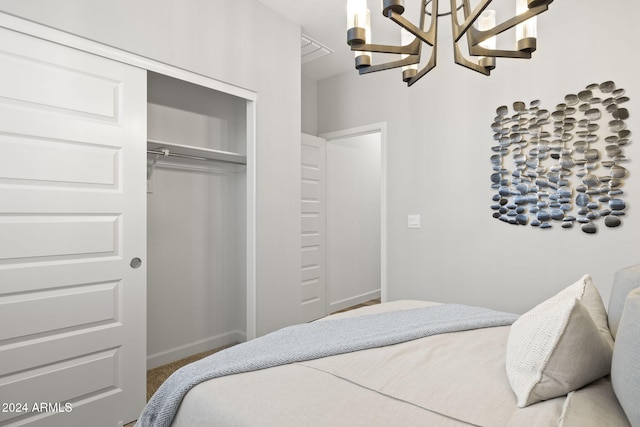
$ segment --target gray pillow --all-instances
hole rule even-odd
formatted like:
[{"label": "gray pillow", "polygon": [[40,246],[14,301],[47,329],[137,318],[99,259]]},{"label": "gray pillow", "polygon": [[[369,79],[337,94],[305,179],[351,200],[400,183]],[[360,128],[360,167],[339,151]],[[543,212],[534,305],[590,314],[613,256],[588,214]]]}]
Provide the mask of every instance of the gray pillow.
[{"label": "gray pillow", "polygon": [[640,287],[640,265],[636,265],[619,270],[615,275],[608,307],[609,328],[614,338],[616,337],[618,326],[627,295],[634,289]]},{"label": "gray pillow", "polygon": [[633,427],[640,427],[640,305],[640,287],[628,295],[619,324],[613,355],[611,377],[614,391]]}]

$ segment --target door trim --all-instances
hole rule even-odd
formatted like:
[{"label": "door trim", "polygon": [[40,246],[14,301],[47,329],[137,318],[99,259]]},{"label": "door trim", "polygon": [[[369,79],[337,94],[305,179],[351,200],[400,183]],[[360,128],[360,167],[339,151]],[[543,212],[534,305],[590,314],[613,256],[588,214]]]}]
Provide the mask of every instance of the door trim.
[{"label": "door trim", "polygon": [[335,140],[375,133],[380,133],[381,157],[381,189],[381,240],[380,244],[381,248],[381,264],[380,268],[381,280],[381,301],[386,302],[388,297],[387,288],[387,142],[387,122],[381,122],[337,131],[328,132],[318,135],[328,142]]},{"label": "door trim", "polygon": [[63,31],[5,13],[0,10],[0,26],[12,30],[100,56],[130,65],[189,82],[252,101],[257,100],[257,93],[253,91],[180,68],[110,46]]}]

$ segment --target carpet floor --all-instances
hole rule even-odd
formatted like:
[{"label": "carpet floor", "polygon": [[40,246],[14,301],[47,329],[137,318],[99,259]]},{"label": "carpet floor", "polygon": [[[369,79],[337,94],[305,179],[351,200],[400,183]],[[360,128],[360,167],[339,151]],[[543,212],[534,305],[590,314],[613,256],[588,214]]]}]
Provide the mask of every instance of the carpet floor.
[{"label": "carpet floor", "polygon": [[363,307],[379,304],[382,302],[379,298],[371,300],[340,310],[331,313],[331,314],[335,314],[344,312],[352,310]]},{"label": "carpet floor", "polygon": [[[152,397],[155,392],[166,379],[175,371],[183,366],[235,345],[235,343],[209,351],[200,353],[154,368],[147,371],[147,401]],[[123,425],[123,427],[134,427],[136,421]]]},{"label": "carpet floor", "polygon": [[151,369],[147,371],[147,402],[155,392],[166,379],[176,370],[188,364],[235,345],[236,343],[225,346],[209,351],[196,354],[179,360],[162,366]]}]

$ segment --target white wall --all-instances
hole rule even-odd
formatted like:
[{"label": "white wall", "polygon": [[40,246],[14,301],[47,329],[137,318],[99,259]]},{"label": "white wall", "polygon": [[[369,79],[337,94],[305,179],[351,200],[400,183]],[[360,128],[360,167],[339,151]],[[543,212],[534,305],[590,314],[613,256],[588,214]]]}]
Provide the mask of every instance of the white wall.
[{"label": "white wall", "polygon": [[[538,21],[538,50],[531,60],[498,59],[498,66],[489,78],[453,64],[450,42],[449,24],[444,18],[440,27],[438,67],[411,88],[401,82],[399,71],[393,70],[362,76],[349,72],[319,82],[319,132],[323,133],[384,121],[388,122],[387,174],[388,196],[388,299],[413,298],[490,306],[499,309],[522,312],[587,273],[591,273],[606,302],[614,270],[640,262],[640,172],[640,143],[633,142],[625,148],[625,154],[632,159],[627,165],[630,173],[624,186],[627,214],[621,227],[612,230],[601,225],[598,234],[588,235],[578,229],[564,230],[556,226],[550,230],[513,226],[492,218],[491,197],[495,191],[490,188],[492,132],[490,127],[497,107],[520,100],[527,102],[537,98],[551,111],[570,93],[575,93],[591,83],[612,80],[625,89],[632,100],[626,105],[632,115],[626,122],[635,137],[640,130],[640,81],[637,77],[636,59],[630,47],[640,36],[636,18],[640,12],[640,4],[629,1],[566,0],[554,2]],[[407,230],[407,216],[410,212],[422,214],[422,229]]]},{"label": "white wall", "polygon": [[232,173],[220,175],[179,168],[166,169],[159,167],[154,172],[152,180],[153,193],[148,195],[148,325],[147,336],[148,368],[152,368],[184,357],[245,339],[244,280],[244,258],[241,250],[244,246],[244,228],[237,211],[239,197],[243,194],[244,176]]},{"label": "white wall", "polygon": [[297,291],[300,264],[299,233],[300,155],[301,89],[299,41],[300,27],[253,0],[224,1],[220,0],[107,0],[32,0],[26,1],[0,0],[0,10],[219,80],[257,92],[257,293],[258,335],[297,321],[300,316]]},{"label": "white wall", "polygon": [[381,144],[379,133],[375,133],[327,141],[327,276],[329,303],[329,313],[372,299],[379,297],[381,281],[380,273],[381,245]]}]

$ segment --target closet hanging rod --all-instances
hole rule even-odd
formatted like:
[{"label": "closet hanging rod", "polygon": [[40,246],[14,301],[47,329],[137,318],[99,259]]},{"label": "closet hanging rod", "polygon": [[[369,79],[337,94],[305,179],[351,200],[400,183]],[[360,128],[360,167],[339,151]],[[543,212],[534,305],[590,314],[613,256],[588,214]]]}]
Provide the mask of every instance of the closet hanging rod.
[{"label": "closet hanging rod", "polygon": [[247,161],[246,156],[241,154],[218,150],[172,143],[161,141],[147,140],[147,153],[159,156],[169,156],[189,159],[203,161],[218,161],[230,163],[246,165]]},{"label": "closet hanging rod", "polygon": [[186,155],[175,153],[173,153],[168,150],[165,152],[163,151],[147,150],[147,154],[151,154],[163,156],[175,157],[191,159],[196,160],[213,160],[203,157],[199,157],[190,155]]}]

